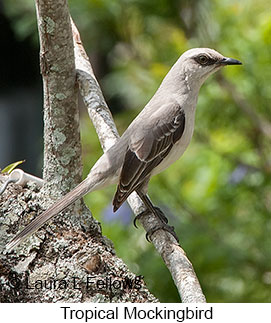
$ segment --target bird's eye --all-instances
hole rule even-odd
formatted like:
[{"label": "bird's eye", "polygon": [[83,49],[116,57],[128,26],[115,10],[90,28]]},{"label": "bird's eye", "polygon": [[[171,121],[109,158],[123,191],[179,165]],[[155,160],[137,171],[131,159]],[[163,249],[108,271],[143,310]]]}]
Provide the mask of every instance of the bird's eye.
[{"label": "bird's eye", "polygon": [[207,64],[209,60],[207,56],[203,55],[201,55],[197,57],[197,62],[202,65],[206,65]]}]

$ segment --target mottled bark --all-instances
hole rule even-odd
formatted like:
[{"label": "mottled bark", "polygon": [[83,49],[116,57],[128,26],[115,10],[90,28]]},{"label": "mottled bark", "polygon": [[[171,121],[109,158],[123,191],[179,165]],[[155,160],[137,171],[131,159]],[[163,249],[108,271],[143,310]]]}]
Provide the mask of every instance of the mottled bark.
[{"label": "mottled bark", "polygon": [[73,42],[68,8],[66,0],[37,0],[36,3],[38,28],[40,39],[40,61],[44,92],[44,161],[43,176],[46,182],[44,189],[46,195],[50,198],[55,198],[66,193],[81,181],[81,148],[79,126],[79,114],[77,100],[76,75],[74,57]]},{"label": "mottled bark", "polygon": [[[94,234],[76,228],[64,229],[64,224],[60,231],[56,232],[55,225],[48,226],[46,230],[42,230],[31,236],[29,240],[8,254],[5,250],[5,246],[10,239],[21,227],[26,225],[33,216],[42,211],[39,189],[33,182],[24,187],[11,183],[0,198],[0,303],[7,302],[142,302],[158,302],[148,291],[142,279],[129,271],[123,261],[116,256],[111,242],[99,234]],[[0,175],[0,187],[7,176]],[[81,209],[81,213],[89,215],[89,210]]]}]

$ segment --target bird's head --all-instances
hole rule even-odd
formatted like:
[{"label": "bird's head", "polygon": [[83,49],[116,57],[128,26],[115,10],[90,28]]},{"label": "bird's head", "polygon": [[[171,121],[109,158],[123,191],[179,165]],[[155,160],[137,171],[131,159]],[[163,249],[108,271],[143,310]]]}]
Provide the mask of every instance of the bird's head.
[{"label": "bird's head", "polygon": [[207,77],[217,71],[224,66],[229,65],[241,65],[242,63],[235,59],[226,57],[222,55],[216,51],[212,49],[206,48],[195,48],[187,51],[180,57],[181,67],[182,65],[182,71],[179,71],[182,73],[189,83],[200,83],[200,85],[205,81]]}]

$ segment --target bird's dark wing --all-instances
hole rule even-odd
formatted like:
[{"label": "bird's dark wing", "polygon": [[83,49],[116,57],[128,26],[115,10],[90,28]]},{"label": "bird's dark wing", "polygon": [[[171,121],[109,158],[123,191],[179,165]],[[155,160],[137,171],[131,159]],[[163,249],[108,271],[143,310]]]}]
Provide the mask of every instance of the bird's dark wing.
[{"label": "bird's dark wing", "polygon": [[139,126],[135,129],[126,154],[121,172],[118,186],[113,201],[113,207],[115,212],[132,192],[140,188],[140,186],[144,184],[144,180],[148,179],[152,170],[161,163],[163,159],[167,156],[173,146],[181,137],[184,131],[185,125],[185,115],[181,106],[175,103],[160,108],[168,113],[162,113],[163,119],[160,118],[161,114],[159,110],[151,116],[151,122],[148,126],[148,128],[143,128]]}]

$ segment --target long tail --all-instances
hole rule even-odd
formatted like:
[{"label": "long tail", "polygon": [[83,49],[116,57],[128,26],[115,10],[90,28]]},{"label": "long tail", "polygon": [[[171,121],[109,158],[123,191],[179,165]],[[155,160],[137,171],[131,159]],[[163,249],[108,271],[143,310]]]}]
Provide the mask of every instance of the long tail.
[{"label": "long tail", "polygon": [[95,190],[100,183],[95,182],[89,177],[88,177],[83,181],[76,187],[72,191],[68,193],[44,212],[38,216],[20,232],[7,244],[6,249],[11,250],[12,249],[26,239],[30,235],[36,231],[45,223],[51,218],[59,213],[64,210],[74,202],[89,192]]}]

